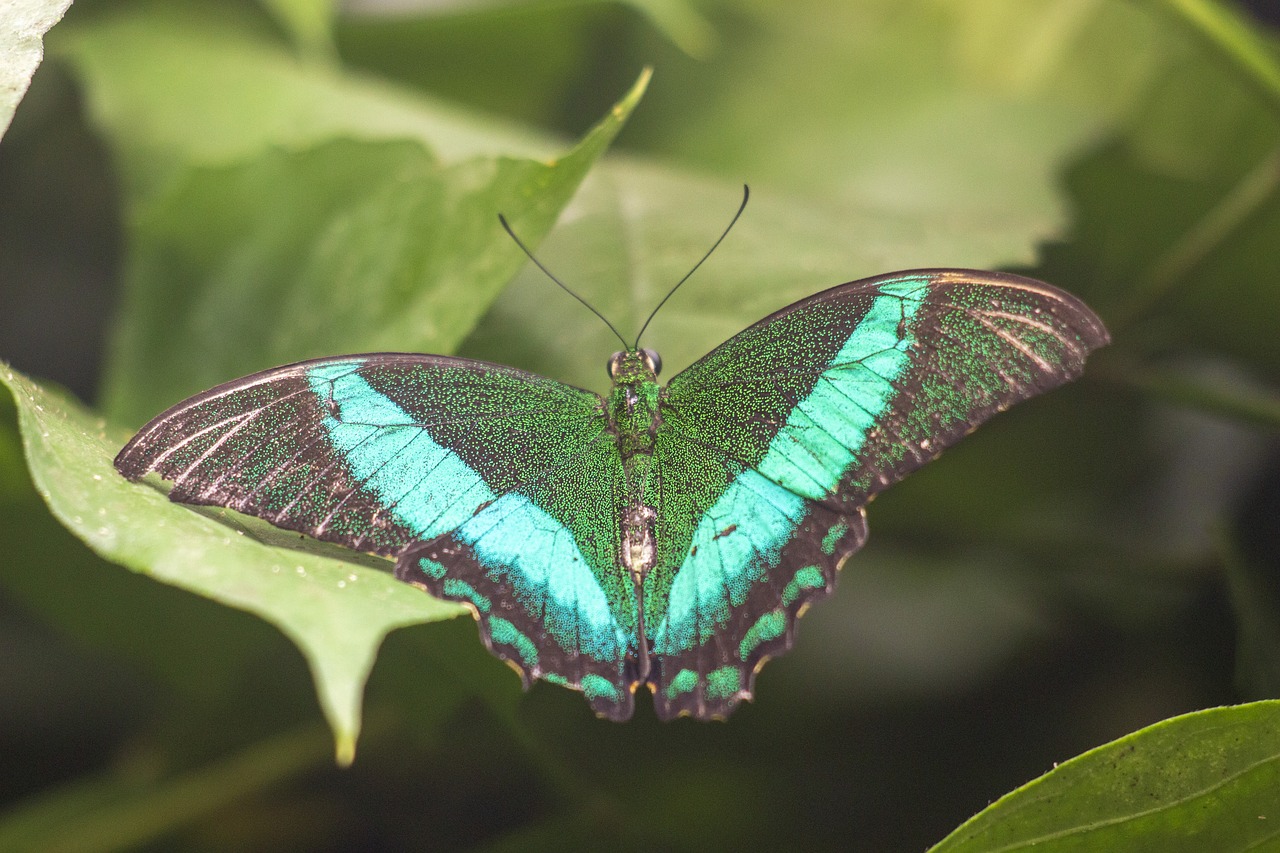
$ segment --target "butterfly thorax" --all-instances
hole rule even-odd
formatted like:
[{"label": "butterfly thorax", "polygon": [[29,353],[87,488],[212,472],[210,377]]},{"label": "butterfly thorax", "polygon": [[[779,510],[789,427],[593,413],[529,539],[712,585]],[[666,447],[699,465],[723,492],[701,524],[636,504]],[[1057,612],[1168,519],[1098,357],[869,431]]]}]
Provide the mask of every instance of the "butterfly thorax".
[{"label": "butterfly thorax", "polygon": [[615,435],[624,463],[637,454],[652,454],[654,435],[658,425],[658,402],[661,389],[654,370],[656,356],[645,350],[616,353],[610,361],[609,368],[614,384],[606,403],[610,426]]}]

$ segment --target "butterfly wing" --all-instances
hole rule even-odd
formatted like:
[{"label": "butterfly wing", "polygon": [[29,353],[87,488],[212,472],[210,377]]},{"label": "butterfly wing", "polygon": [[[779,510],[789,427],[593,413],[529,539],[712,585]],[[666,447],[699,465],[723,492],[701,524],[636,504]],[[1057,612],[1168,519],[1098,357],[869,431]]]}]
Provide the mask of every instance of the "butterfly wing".
[{"label": "butterfly wing", "polygon": [[723,716],[751,693],[754,673],[764,660],[789,649],[798,613],[833,590],[837,567],[866,540],[864,506],[872,496],[924,464],[996,412],[1079,376],[1087,353],[1109,341],[1101,321],[1073,296],[1039,282],[1007,274],[957,270],[923,270],[898,273],[839,286],[798,302],[750,327],[674,378],[665,391],[650,498],[658,516],[656,565],[644,581],[645,629],[654,660],[652,680],[659,715]]},{"label": "butterfly wing", "polygon": [[278,526],[359,550],[397,558],[396,575],[439,597],[466,603],[475,611],[488,648],[518,668],[527,684],[538,676],[583,690],[599,713],[623,719],[632,712],[629,672],[634,669],[637,604],[632,581],[616,569],[623,484],[621,464],[597,395],[510,368],[475,361],[419,355],[376,354],[309,361],[267,371],[219,387],[179,404],[145,426],[117,457],[116,468],[133,480],[153,470],[174,483],[169,497],[187,503],[224,506],[265,519]]}]

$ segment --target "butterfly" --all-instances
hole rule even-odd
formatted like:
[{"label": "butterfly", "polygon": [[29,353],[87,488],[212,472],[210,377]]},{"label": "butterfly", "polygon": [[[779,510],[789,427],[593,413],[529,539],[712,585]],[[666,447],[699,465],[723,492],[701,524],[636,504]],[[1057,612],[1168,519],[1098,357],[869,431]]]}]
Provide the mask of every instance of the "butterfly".
[{"label": "butterfly", "polygon": [[833,592],[838,569],[867,539],[865,507],[873,496],[934,457],[997,412],[1081,375],[1087,353],[1109,342],[1103,322],[1078,299],[1047,284],[1009,274],[953,269],[903,271],[843,284],[794,303],[748,327],[661,386],[658,353],[631,344],[608,360],[613,389],[604,396],[501,364],[433,355],[380,353],[311,359],[238,379],[181,402],[145,425],[115,458],[116,469],[133,481],[152,471],[173,482],[171,500],[233,509],[324,541],[395,559],[395,577],[471,609],[489,651],[516,667],[527,689],[538,678],[581,691],[596,714],[618,721],[632,716],[636,689],[650,688],[658,717],[723,718],[752,693],[757,669],[792,646],[799,614]]}]

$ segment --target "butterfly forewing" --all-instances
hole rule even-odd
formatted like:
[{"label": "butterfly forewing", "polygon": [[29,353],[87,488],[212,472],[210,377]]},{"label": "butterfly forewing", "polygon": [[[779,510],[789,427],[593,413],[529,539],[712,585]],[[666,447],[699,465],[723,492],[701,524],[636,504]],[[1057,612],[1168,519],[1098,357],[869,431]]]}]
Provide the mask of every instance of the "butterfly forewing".
[{"label": "butterfly forewing", "polygon": [[[1087,354],[1110,341],[1102,322],[1074,296],[1040,282],[1006,274],[946,270],[926,272],[928,286],[907,292],[902,301],[914,315],[904,339],[911,355],[891,383],[896,387],[876,427],[868,430],[849,469],[844,472],[839,488],[840,501],[859,505],[930,460],[998,412],[1081,376]],[[888,280],[910,282],[909,274],[900,274]]]},{"label": "butterfly forewing", "polygon": [[[1108,341],[1102,323],[1074,297],[1039,282],[1008,275],[958,270],[922,270],[844,284],[792,305],[740,333],[672,380],[664,396],[657,454],[654,501],[661,504],[658,561],[645,583],[646,631],[655,654],[654,688],[660,715],[722,716],[750,693],[753,674],[764,659],[789,648],[799,610],[832,591],[837,566],[865,541],[864,506],[871,496],[926,462],[996,412],[1080,375],[1087,353]],[[690,466],[706,471],[688,483],[676,482]]]}]

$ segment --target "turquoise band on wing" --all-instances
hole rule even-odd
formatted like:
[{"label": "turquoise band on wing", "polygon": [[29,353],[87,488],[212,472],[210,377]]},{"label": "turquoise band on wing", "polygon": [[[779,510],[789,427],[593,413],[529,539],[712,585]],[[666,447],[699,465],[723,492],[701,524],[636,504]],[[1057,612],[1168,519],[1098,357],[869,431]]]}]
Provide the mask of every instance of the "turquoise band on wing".
[{"label": "turquoise band on wing", "polygon": [[[908,280],[885,285],[811,392],[794,407],[785,424],[779,429],[755,471],[746,471],[734,480],[699,522],[689,553],[674,576],[667,613],[655,632],[654,649],[665,654],[684,651],[709,640],[726,620],[730,608],[742,605],[748,587],[775,566],[782,547],[793,534],[805,511],[804,498],[819,500],[831,494],[855,459],[865,437],[896,392],[893,382],[910,363],[910,323],[921,305],[919,281]],[[823,540],[829,554],[844,531],[833,528]]]},{"label": "turquoise band on wing", "polygon": [[[324,422],[332,443],[363,487],[376,495],[389,512],[427,541],[448,532],[472,547],[481,563],[509,581],[517,596],[529,596],[531,590],[545,590],[557,608],[578,618],[548,614],[548,629],[565,648],[576,647],[600,659],[616,658],[627,645],[627,638],[611,614],[608,603],[570,532],[523,496],[513,492],[499,497],[458,455],[433,441],[428,428],[420,425],[394,401],[372,388],[358,371],[364,361],[355,360],[314,367],[307,374],[313,392],[330,410]],[[584,634],[578,628],[583,618],[590,629]],[[503,627],[504,635],[513,636],[514,628]],[[478,605],[474,598],[458,596]]]}]

